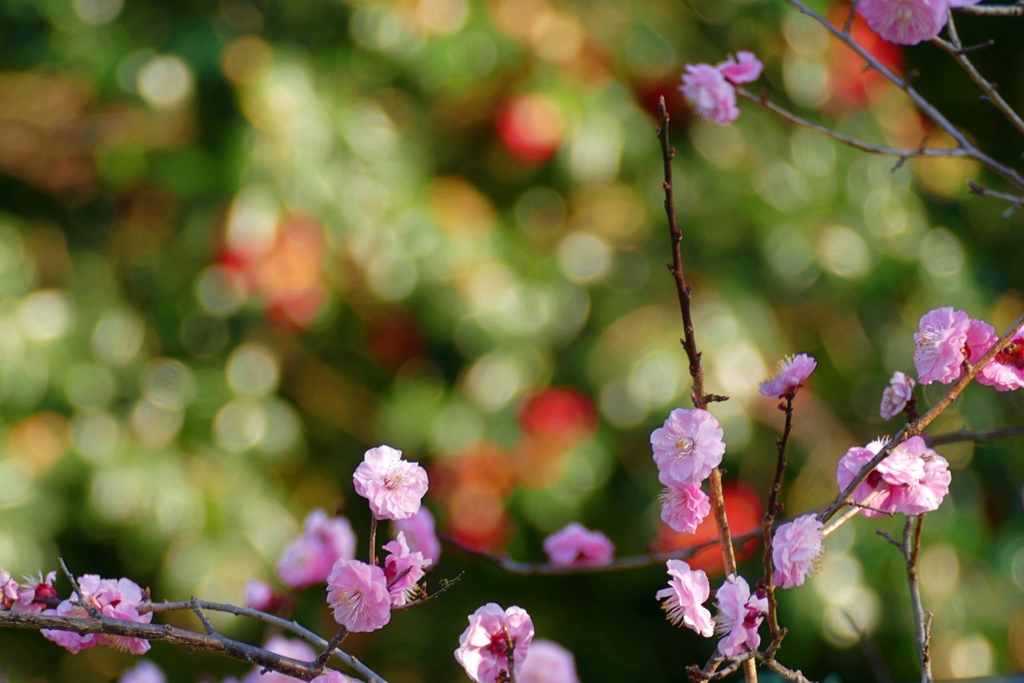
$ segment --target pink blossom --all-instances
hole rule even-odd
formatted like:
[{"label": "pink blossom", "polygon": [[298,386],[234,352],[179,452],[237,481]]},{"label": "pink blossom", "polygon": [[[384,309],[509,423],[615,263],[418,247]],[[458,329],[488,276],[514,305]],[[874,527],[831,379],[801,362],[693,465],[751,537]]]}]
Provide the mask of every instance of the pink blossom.
[{"label": "pink blossom", "polygon": [[[898,445],[857,488],[852,497],[854,501],[864,503],[875,509],[865,509],[860,512],[867,517],[879,517],[886,513],[901,513],[913,515],[937,509],[948,490],[950,478],[947,461],[929,448],[921,437],[915,436]],[[845,489],[859,472],[887,443],[883,440],[876,440],[864,448],[856,447],[849,449],[839,463],[836,479],[841,489]]]},{"label": "pink blossom", "polygon": [[463,667],[470,678],[477,683],[493,683],[503,670],[507,672],[509,668],[506,652],[506,630],[514,645],[514,671],[518,674],[527,658],[528,650],[534,635],[533,623],[527,612],[518,606],[513,606],[505,610],[495,603],[487,603],[469,616],[469,625],[460,637],[460,646],[455,652],[455,658]]},{"label": "pink blossom", "polygon": [[251,580],[246,583],[243,593],[243,605],[259,611],[266,612],[273,608],[276,602],[276,598],[273,588],[268,583],[257,580]]},{"label": "pink blossom", "polygon": [[686,73],[682,76],[683,84],[680,88],[691,106],[702,118],[712,121],[722,126],[728,125],[737,119],[740,112],[736,105],[736,95],[734,87],[730,84],[719,70],[707,64],[697,64],[695,65],[686,65]]},{"label": "pink blossom", "polygon": [[[129,579],[123,578],[118,580],[102,579],[96,575],[84,575],[77,579],[85,601],[106,616],[121,620],[142,623],[150,623],[153,615],[149,612],[140,615],[138,609],[144,602],[141,588]],[[151,647],[146,639],[99,634],[80,635],[67,632],[45,629],[40,632],[48,639],[66,648],[74,654],[99,644],[139,655],[145,654]],[[56,608],[56,614],[63,616],[88,617],[88,610],[66,599]]]},{"label": "pink blossom", "polygon": [[403,520],[409,518],[420,509],[422,499],[428,488],[428,479],[426,471],[416,463],[403,460],[401,451],[383,445],[366,451],[364,460],[357,468],[353,476],[356,493],[368,499],[372,513],[378,519]]},{"label": "pink blossom", "polygon": [[8,609],[16,602],[19,596],[19,587],[17,582],[11,578],[11,575],[5,571],[0,571],[0,609]]},{"label": "pink blossom", "polygon": [[915,381],[903,373],[896,371],[890,381],[890,386],[884,390],[880,408],[880,414],[883,419],[888,420],[904,410],[907,404],[914,395]]},{"label": "pink blossom", "polygon": [[807,575],[816,569],[818,561],[822,553],[823,524],[813,513],[799,517],[791,522],[779,526],[774,536],[772,557],[775,567],[774,582],[781,588],[790,588],[803,585]]},{"label": "pink blossom", "polygon": [[355,683],[355,679],[345,676],[339,672],[331,671],[315,678],[310,683]]},{"label": "pink blossom", "polygon": [[554,642],[541,639],[537,639],[532,642],[527,656],[517,677],[518,683],[580,683],[576,670],[574,656],[569,650]]},{"label": "pink blossom", "polygon": [[119,678],[118,683],[166,683],[166,677],[162,669],[152,662],[148,660],[141,660],[134,668],[126,670]]},{"label": "pink blossom", "polygon": [[718,608],[717,629],[718,633],[724,636],[719,643],[718,649],[721,654],[727,657],[739,656],[747,652],[757,650],[760,643],[758,629],[768,609],[768,599],[761,591],[751,597],[749,586],[743,577],[734,574],[728,576],[725,583],[717,590],[716,599]]},{"label": "pink blossom", "polygon": [[356,537],[348,520],[343,517],[328,518],[327,514],[321,509],[313,509],[305,519],[303,533],[286,548],[278,562],[277,569],[278,575],[284,584],[293,588],[302,588],[325,581],[333,566],[339,559],[352,559],[355,555]]},{"label": "pink blossom", "polygon": [[701,488],[701,483],[689,484],[677,484],[660,472],[658,479],[668,486],[660,496],[661,504],[661,519],[676,532],[693,534],[701,522],[706,518],[710,511],[710,498]]},{"label": "pink blossom", "polygon": [[681,560],[670,559],[666,562],[670,578],[669,587],[659,590],[656,594],[656,598],[663,601],[662,606],[671,622],[675,625],[681,624],[706,637],[710,637],[714,634],[715,624],[711,617],[710,611],[703,606],[710,593],[709,581],[703,569],[691,570],[688,564]]},{"label": "pink blossom", "polygon": [[401,532],[405,534],[407,542],[411,551],[422,553],[423,557],[431,561],[432,567],[436,566],[441,554],[441,546],[435,531],[435,520],[428,507],[422,506],[415,514],[405,520],[396,520],[392,522],[392,529],[394,534]]},{"label": "pink blossom", "polygon": [[[976,376],[979,383],[993,387],[1000,391],[1008,391],[1024,388],[1024,331],[1018,331],[1009,344],[986,364]],[[971,319],[966,343],[969,354],[969,359],[972,364],[977,362],[995,345],[999,338],[994,327],[985,322]]]},{"label": "pink blossom", "polygon": [[15,611],[40,614],[46,607],[46,603],[35,601],[39,599],[57,597],[57,592],[52,585],[56,578],[56,571],[51,571],[44,577],[40,571],[37,577],[24,577],[27,582],[20,587],[17,600],[11,608]]},{"label": "pink blossom", "polygon": [[856,8],[871,29],[887,41],[903,45],[915,45],[923,41],[932,40],[940,33],[946,22],[947,0],[860,0]]},{"label": "pink blossom", "polygon": [[328,579],[328,590],[327,601],[333,610],[335,620],[352,632],[370,632],[380,629],[390,621],[391,598],[388,591],[384,570],[377,566],[370,565],[356,560],[339,560],[334,566]]},{"label": "pink blossom", "polygon": [[430,560],[424,559],[421,552],[411,552],[406,542],[404,532],[399,532],[396,540],[384,545],[383,549],[390,553],[385,560],[385,571],[386,584],[390,586],[389,591],[392,605],[403,605],[409,602],[415,591],[419,581],[425,574],[425,568],[431,564]]},{"label": "pink blossom", "polygon": [[726,80],[734,85],[738,85],[755,81],[759,78],[763,70],[763,65],[753,53],[748,51],[739,51],[735,61],[731,56],[724,62],[718,64],[716,68]]},{"label": "pink blossom", "polygon": [[614,545],[606,535],[598,531],[590,531],[579,523],[573,522],[545,539],[543,546],[551,564],[562,567],[585,566],[598,566],[610,564],[614,554]]},{"label": "pink blossom", "polygon": [[712,414],[705,410],[695,409],[676,409],[671,411],[663,426],[653,431],[650,438],[653,450],[653,457],[661,473],[676,484],[698,484],[708,477],[713,469],[720,464],[726,447],[723,438],[723,430]]},{"label": "pink blossom", "polygon": [[[315,661],[319,653],[313,650],[311,646],[301,640],[288,638],[279,635],[269,638],[263,646],[264,649],[287,658],[305,662]],[[243,678],[242,683],[292,683],[298,679],[278,672],[270,671],[263,673],[264,667],[257,665]]]},{"label": "pink blossom", "polygon": [[767,398],[782,398],[789,392],[801,387],[816,367],[816,360],[804,353],[794,356],[785,357],[778,363],[772,377],[760,383],[760,393]]},{"label": "pink blossom", "polygon": [[937,381],[948,385],[960,377],[964,357],[963,351],[966,343],[970,320],[965,312],[948,307],[931,310],[921,318],[919,331],[914,334],[915,345],[914,361],[919,377],[920,384],[925,385]]}]

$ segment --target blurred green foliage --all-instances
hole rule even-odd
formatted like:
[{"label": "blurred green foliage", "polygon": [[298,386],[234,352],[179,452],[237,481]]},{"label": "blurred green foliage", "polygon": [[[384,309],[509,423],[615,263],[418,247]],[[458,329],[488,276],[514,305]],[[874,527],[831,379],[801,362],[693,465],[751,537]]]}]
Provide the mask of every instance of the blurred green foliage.
[{"label": "blurred green foliage", "polygon": [[[905,164],[852,151],[745,104],[740,122],[725,129],[690,119],[676,88],[683,65],[750,48],[763,59],[773,99],[852,135],[916,148],[924,137],[942,141],[896,91],[871,78],[818,27],[777,0],[602,1],[496,0],[125,2],[120,0],[6,0],[0,17],[0,565],[18,575],[54,568],[60,554],[76,572],[128,577],[152,587],[154,598],[238,601],[247,578],[271,578],[277,556],[312,507],[344,510],[365,540],[369,513],[352,491],[350,474],[368,446],[389,442],[431,469],[429,502],[446,531],[468,542],[539,560],[541,538],[574,518],[610,534],[622,555],[643,552],[658,535],[656,478],[646,439],[672,407],[686,406],[689,386],[672,283],[661,268],[668,256],[653,105],[664,93],[674,118],[676,194],[709,389],[733,398],[713,408],[726,430],[728,479],[765,493],[781,416],[755,389],[780,355],[806,350],[820,361],[811,390],[801,393],[785,499],[788,515],[820,507],[835,494],[835,464],[846,448],[895,429],[877,418],[879,398],[891,372],[911,370],[912,332],[926,309],[951,304],[1004,328],[1024,304],[1024,255],[1016,238],[1021,218],[999,219],[1004,206],[966,197],[965,179],[985,180],[974,167],[953,161]],[[397,616],[380,634],[351,636],[345,646],[394,683],[465,681],[452,656],[468,613],[487,600],[526,607],[542,636],[574,650],[582,681],[685,681],[685,665],[705,662],[714,644],[666,623],[653,595],[666,579],[662,569],[569,578],[516,578],[448,545],[431,581],[466,570],[466,578],[441,600]],[[1024,665],[1024,535],[1020,441],[940,447],[954,468],[951,498],[925,524],[924,601],[935,614],[935,670],[939,678],[1006,672]],[[783,661],[817,680],[864,680],[871,675],[858,630],[877,643],[896,681],[917,676],[909,605],[900,557],[872,531],[897,522],[858,520],[830,538],[820,573],[801,589],[782,592]],[[1024,146],[946,57],[927,45],[892,57],[922,71],[917,85],[995,155],[1015,162]],[[112,681],[133,659],[101,647],[73,657],[32,633],[0,632],[0,669],[10,681]],[[1024,102],[1019,21],[963,17],[964,43],[999,40],[976,59],[1019,108]],[[1024,413],[1021,397],[972,386],[934,431],[1014,425]],[[177,682],[241,673],[240,663],[156,646],[150,654]],[[323,634],[332,630],[321,590],[303,594],[295,614]],[[260,641],[257,625],[221,620],[227,633]],[[579,393],[544,394],[545,387],[575,388]]]}]

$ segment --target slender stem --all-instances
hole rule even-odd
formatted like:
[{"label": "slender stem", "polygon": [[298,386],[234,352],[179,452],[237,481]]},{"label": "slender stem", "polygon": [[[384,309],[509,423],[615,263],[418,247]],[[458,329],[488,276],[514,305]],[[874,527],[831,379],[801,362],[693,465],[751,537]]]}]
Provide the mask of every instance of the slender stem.
[{"label": "slender stem", "polygon": [[1018,436],[1024,435],[1024,426],[1020,426],[994,430],[973,432],[962,430],[957,432],[932,436],[924,436],[926,443],[929,447],[946,444],[967,441],[981,441]]},{"label": "slender stem", "polygon": [[194,612],[201,622],[205,630],[208,635],[216,635],[216,631],[209,619],[206,615],[197,597],[193,595],[191,598],[190,603]]},{"label": "slender stem", "polygon": [[932,615],[924,609],[921,600],[918,577],[917,564],[920,548],[924,514],[914,518],[908,516],[904,527],[902,548],[905,559],[912,606],[915,622],[916,638],[921,664],[921,683],[932,683],[931,661],[930,654],[930,632]]},{"label": "slender stem", "polygon": [[65,576],[71,584],[73,591],[77,597],[78,604],[87,611],[90,616],[94,619],[101,619],[104,617],[97,608],[87,601],[84,594],[75,578],[65,563],[64,558],[59,558],[59,564]]},{"label": "slender stem", "polygon": [[1001,216],[1006,219],[1024,204],[1024,196],[1019,196],[989,189],[986,185],[975,183],[969,180],[968,182],[969,192],[977,196],[1000,199],[1011,203],[1011,206]]},{"label": "slender stem", "polygon": [[376,566],[376,534],[378,522],[375,516],[371,515],[371,522],[369,538],[369,564],[371,565]]},{"label": "slender stem", "polygon": [[916,420],[909,423],[894,436],[858,473],[849,484],[818,518],[827,523],[842,507],[849,503],[854,492],[873,470],[901,443],[914,436],[921,434],[960,394],[984,366],[1007,346],[1017,332],[1024,328],[1024,315],[1022,315],[987,353],[972,366],[964,362],[964,371],[961,377],[934,406]]},{"label": "slender stem", "polygon": [[516,644],[514,640],[511,636],[507,627],[504,627],[505,643],[505,651],[506,661],[508,668],[508,683],[516,683],[515,657],[514,657]]},{"label": "slender stem", "polygon": [[1020,2],[1010,5],[978,5],[955,8],[959,11],[964,13],[985,16],[1018,17],[1024,16],[1024,2]]},{"label": "slender stem", "polygon": [[766,511],[762,521],[764,544],[763,566],[764,570],[764,585],[768,602],[768,622],[772,640],[764,655],[768,659],[772,659],[779,648],[787,630],[780,627],[778,619],[778,604],[775,592],[774,575],[772,565],[773,543],[772,532],[776,514],[783,510],[779,500],[783,476],[788,461],[786,449],[792,426],[794,389],[785,394],[786,404],[778,406],[785,412],[785,425],[782,435],[776,442],[778,456],[774,482],[769,494]]},{"label": "slender stem", "polygon": [[[849,509],[837,517],[834,518],[829,525],[824,528],[822,534],[823,539],[835,531],[848,521],[859,514],[863,508],[851,504]],[[881,488],[869,494],[860,504],[866,505],[881,493]]]}]

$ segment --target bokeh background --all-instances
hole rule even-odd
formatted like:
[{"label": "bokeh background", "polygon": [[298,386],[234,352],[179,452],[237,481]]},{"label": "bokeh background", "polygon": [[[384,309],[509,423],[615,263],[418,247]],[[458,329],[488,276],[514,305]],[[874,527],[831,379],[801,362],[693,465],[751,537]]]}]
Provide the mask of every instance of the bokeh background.
[{"label": "bokeh background", "polygon": [[[365,546],[369,512],[352,490],[351,473],[367,447],[388,442],[430,469],[428,500],[444,532],[468,546],[539,560],[542,537],[574,519],[610,534],[621,556],[694,543],[661,527],[648,436],[673,407],[686,407],[689,383],[671,282],[654,111],[663,93],[673,114],[677,203],[709,389],[733,398],[712,408],[726,430],[730,511],[741,532],[757,523],[773,464],[780,413],[755,388],[782,354],[807,351],[820,368],[799,398],[784,502],[790,516],[824,505],[835,493],[835,464],[847,448],[899,428],[879,421],[878,404],[889,373],[912,370],[912,333],[926,309],[952,304],[1003,328],[1024,309],[1021,217],[999,218],[1006,206],[967,196],[966,179],[1000,185],[969,162],[940,160],[903,164],[849,150],[744,103],[740,122],[726,129],[691,119],[676,89],[685,62],[722,60],[729,51],[753,49],[768,66],[760,85],[797,112],[867,139],[912,147],[948,143],[895,90],[781,0],[399,0],[217,0],[5,0],[0,17],[0,565],[17,575],[52,569],[62,554],[76,572],[132,577],[159,598],[239,601],[247,578],[273,579],[273,565],[309,510],[320,507],[348,515]],[[452,656],[467,615],[485,601],[522,605],[534,616],[538,634],[574,650],[582,681],[685,681],[685,665],[704,662],[715,644],[667,623],[653,596],[666,580],[663,568],[571,578],[518,578],[449,545],[430,582],[466,571],[466,578],[441,600],[401,614],[379,634],[351,636],[345,645],[393,683],[466,681]],[[954,468],[952,494],[927,521],[921,572],[925,606],[936,613],[933,650],[938,678],[982,676],[1024,667],[1024,461],[1019,440],[939,448]],[[780,658],[819,681],[868,680],[882,663],[896,681],[917,676],[902,558],[873,532],[899,522],[858,520],[833,536],[817,577],[782,596],[782,622],[791,628]],[[922,72],[916,84],[996,157],[1018,163],[1024,144],[947,58],[930,46],[904,50],[882,44],[857,24],[857,35],[891,65]],[[0,669],[9,681],[112,682],[134,658],[100,647],[73,657],[33,633],[0,632]],[[1024,105],[1023,21],[961,17],[965,44],[998,39],[974,58],[1019,109]],[[932,431],[1011,426],[1024,419],[1024,399],[972,386]],[[243,674],[238,662],[156,646],[150,654],[176,683]],[[296,616],[323,634],[333,632],[321,589],[300,595]],[[226,619],[217,623],[229,634],[262,642],[259,625]],[[751,580],[760,573],[755,542],[743,567]],[[810,3],[841,22],[846,6]]]}]

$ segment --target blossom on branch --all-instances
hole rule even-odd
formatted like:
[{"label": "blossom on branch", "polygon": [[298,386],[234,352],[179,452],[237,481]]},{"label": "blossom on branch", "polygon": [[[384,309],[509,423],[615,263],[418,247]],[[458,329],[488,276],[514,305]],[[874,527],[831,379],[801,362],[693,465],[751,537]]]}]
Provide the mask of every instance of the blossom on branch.
[{"label": "blossom on branch", "polygon": [[715,624],[708,609],[702,606],[710,594],[709,582],[704,570],[691,570],[689,565],[681,560],[669,559],[666,564],[670,578],[669,587],[659,590],[656,594],[656,598],[662,601],[662,608],[666,613],[669,620],[675,625],[681,624],[705,637],[710,637],[714,634]]},{"label": "blossom on branch", "polygon": [[342,559],[351,559],[355,557],[356,537],[348,520],[343,517],[328,518],[327,514],[321,509],[315,509],[305,518],[303,534],[289,545],[282,554],[277,566],[278,575],[282,582],[292,588],[302,588],[326,581],[327,577],[335,563]]},{"label": "blossom on branch", "polygon": [[788,393],[802,386],[803,384],[816,368],[816,359],[804,353],[798,355],[786,357],[779,361],[773,374],[770,378],[760,383],[759,391],[765,398],[782,398]]},{"label": "blossom on branch", "polygon": [[763,71],[764,66],[752,52],[746,51],[738,51],[736,59],[731,56],[724,62],[718,64],[716,68],[726,80],[735,85],[743,84],[757,80]]},{"label": "blossom on branch", "polygon": [[388,589],[384,570],[377,566],[371,565],[355,560],[339,560],[334,566],[328,578],[327,602],[332,609],[335,620],[351,632],[370,632],[380,629],[390,621],[391,598]]},{"label": "blossom on branch", "polygon": [[726,446],[723,440],[724,433],[719,423],[709,411],[698,409],[673,409],[662,427],[653,431],[650,438],[653,450],[653,457],[661,474],[676,484],[698,484],[708,477],[713,469],[721,463]]},{"label": "blossom on branch", "polygon": [[460,646],[455,652],[455,658],[463,667],[470,678],[477,683],[493,683],[503,671],[509,672],[506,633],[514,645],[513,666],[516,673],[521,670],[534,635],[533,623],[528,613],[517,605],[504,610],[495,603],[487,603],[469,616],[469,625],[460,637]]},{"label": "blossom on branch", "polygon": [[435,519],[427,507],[421,506],[419,510],[412,516],[403,520],[396,520],[392,522],[393,534],[404,533],[409,549],[413,552],[420,552],[425,559],[430,560],[432,566],[436,566],[441,554],[441,545],[435,530]]},{"label": "blossom on branch", "polygon": [[554,642],[541,639],[532,641],[529,652],[517,676],[517,683],[579,683],[574,656],[569,650]]},{"label": "blossom on branch", "polygon": [[[916,515],[937,509],[947,493],[951,477],[946,460],[928,447],[920,436],[914,436],[897,446],[857,488],[852,495],[853,502],[864,504],[872,509],[862,509],[861,514],[872,518],[894,513]],[[851,447],[839,462],[836,481],[843,490],[849,485],[857,474],[886,444],[886,440],[876,440],[863,447]]]},{"label": "blossom on branch", "polygon": [[779,526],[773,540],[772,557],[775,568],[774,581],[780,588],[790,588],[803,585],[807,576],[815,570],[822,554],[823,524],[813,513],[799,517],[791,522]]},{"label": "blossom on branch", "polygon": [[136,666],[125,671],[118,680],[118,683],[166,683],[166,677],[162,669],[152,662],[148,660],[141,660]]},{"label": "blossom on branch", "polygon": [[[151,623],[153,615],[152,611],[139,615],[138,609],[143,602],[142,589],[127,577],[118,580],[102,579],[97,575],[83,575],[77,580],[85,602],[105,616],[115,619],[140,623]],[[151,648],[147,639],[101,634],[88,634],[84,635],[58,630],[44,629],[40,632],[46,638],[64,647],[74,654],[97,645],[104,645],[138,655],[144,654]],[[86,609],[78,604],[76,595],[75,602],[65,600],[59,604],[56,610],[56,615],[86,618],[90,616]]]},{"label": "blossom on branch", "polygon": [[907,404],[914,397],[915,380],[901,372],[896,371],[890,381],[890,386],[884,390],[880,407],[880,414],[883,419],[888,420],[903,411]]},{"label": "blossom on branch", "polygon": [[718,609],[717,632],[723,636],[718,645],[719,652],[726,657],[734,657],[758,649],[760,642],[758,629],[768,610],[768,599],[762,591],[758,591],[752,596],[747,582],[743,577],[733,574],[727,577],[725,583],[717,590],[716,599]]},{"label": "blossom on branch", "polygon": [[43,602],[37,602],[37,600],[57,597],[57,592],[53,585],[57,575],[55,571],[51,571],[44,577],[40,571],[37,577],[25,577],[26,583],[21,586],[18,595],[18,599],[12,607],[14,611],[39,614],[48,606]]},{"label": "blossom on branch", "polygon": [[390,553],[385,560],[385,565],[384,569],[386,584],[390,586],[389,591],[392,605],[403,605],[409,602],[414,593],[419,580],[424,576],[426,567],[431,564],[431,560],[424,558],[421,552],[410,552],[403,532],[399,532],[397,539],[385,545],[382,548]]},{"label": "blossom on branch", "polygon": [[402,460],[402,451],[383,445],[366,451],[363,462],[357,467],[353,477],[356,493],[368,499],[372,513],[377,519],[404,520],[415,514],[420,508],[422,499],[428,488],[428,478],[426,472],[418,463]]},{"label": "blossom on branch", "polygon": [[926,385],[936,381],[946,384],[952,383],[960,377],[964,356],[964,352],[970,320],[965,312],[948,306],[927,312],[921,319],[918,332],[914,334],[915,346],[914,361],[919,377],[920,384]]},{"label": "blossom on branch", "polygon": [[870,28],[887,41],[902,45],[915,45],[923,41],[929,41],[937,37],[948,21],[947,9],[951,7],[962,7],[976,4],[981,0],[859,0],[857,10],[865,20]]},{"label": "blossom on branch", "polygon": [[0,571],[0,609],[9,609],[17,600],[19,596],[19,587],[17,582],[11,578],[11,575],[5,571]]},{"label": "blossom on branch", "polygon": [[[1011,339],[1010,343],[982,368],[976,376],[978,383],[996,388],[999,391],[1009,391],[1024,388],[1024,331],[1020,331]],[[995,345],[999,338],[994,327],[987,323],[971,319],[967,335],[968,360],[973,364],[977,362]]]},{"label": "blossom on branch", "polygon": [[[310,662],[315,660],[319,654],[309,645],[300,639],[291,639],[278,635],[268,639],[262,648],[282,656],[304,662]],[[257,664],[243,679],[241,683],[293,683],[296,679],[280,672],[270,671],[263,673],[264,667]]]},{"label": "blossom on branch", "polygon": [[763,65],[752,52],[740,51],[735,59],[731,57],[714,67],[708,64],[686,65],[686,72],[683,76],[683,85],[680,89],[693,109],[703,118],[725,126],[736,120],[740,112],[736,105],[736,94],[734,86],[758,80],[763,70]]},{"label": "blossom on branch", "polygon": [[676,532],[694,534],[697,528],[710,512],[710,498],[701,488],[701,483],[689,484],[678,484],[663,474],[659,474],[659,478],[667,487],[660,496],[661,505],[661,519]]},{"label": "blossom on branch", "polygon": [[315,678],[310,683],[354,683],[355,680],[340,673],[341,672],[331,671]]},{"label": "blossom on branch", "polygon": [[599,531],[592,531],[574,521],[561,530],[547,537],[543,543],[543,547],[552,565],[563,567],[586,566],[599,566],[611,563],[614,553],[614,545],[607,536]]}]

